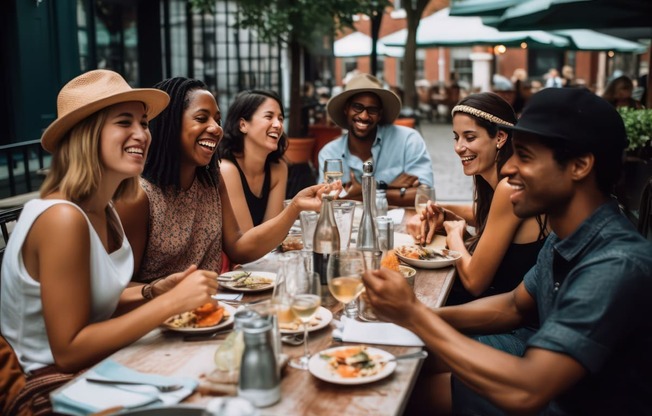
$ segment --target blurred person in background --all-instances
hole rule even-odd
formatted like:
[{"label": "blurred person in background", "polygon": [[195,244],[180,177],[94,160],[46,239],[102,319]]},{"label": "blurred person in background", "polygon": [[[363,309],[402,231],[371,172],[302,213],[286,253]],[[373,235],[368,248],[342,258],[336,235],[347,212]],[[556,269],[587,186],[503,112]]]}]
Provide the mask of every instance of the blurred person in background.
[{"label": "blurred person in background", "polygon": [[638,109],[643,108],[642,104],[632,97],[634,86],[633,82],[629,77],[622,75],[609,82],[602,96],[609,103],[616,108],[624,107]]}]

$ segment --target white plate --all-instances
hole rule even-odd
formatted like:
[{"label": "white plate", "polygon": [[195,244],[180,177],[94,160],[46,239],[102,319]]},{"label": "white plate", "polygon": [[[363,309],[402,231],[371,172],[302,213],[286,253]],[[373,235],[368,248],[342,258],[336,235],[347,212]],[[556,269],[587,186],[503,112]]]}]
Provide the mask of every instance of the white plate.
[{"label": "white plate", "polygon": [[[275,286],[276,278],[276,273],[259,271],[247,271],[253,276],[257,276],[273,280],[272,282],[265,286],[258,288],[253,289],[244,287],[240,288],[236,287],[232,287],[229,282],[219,282],[220,286],[224,288],[232,291],[245,292],[257,292],[266,291],[271,289]],[[244,272],[241,270],[236,270],[219,275],[228,277],[233,276],[239,276]]]},{"label": "white plate", "polygon": [[415,259],[406,257],[400,254],[398,250],[394,250],[399,259],[407,264],[418,268],[427,269],[436,269],[454,265],[457,260],[461,257],[461,253],[457,252],[458,251],[449,250],[449,257],[452,258],[427,260]]},{"label": "white plate", "polygon": [[[328,364],[328,360],[322,358],[321,354],[328,354],[341,349],[351,348],[351,346],[343,346],[325,350],[312,356],[309,361],[309,370],[312,375],[322,380],[336,384],[353,385],[370,383],[384,378],[392,374],[398,364],[394,361],[386,363],[383,369],[376,374],[369,376],[346,378],[341,376]],[[390,359],[395,356],[383,350],[371,347],[367,347],[366,353],[372,356],[379,356],[383,359]]]},{"label": "white plate", "polygon": [[[331,321],[333,317],[331,311],[325,308],[320,306],[316,313],[316,316],[322,317],[318,325],[314,326],[308,328],[308,332],[311,332],[319,330],[327,326]],[[304,334],[303,326],[300,324],[299,329],[295,330],[285,329],[280,329],[281,334]]]},{"label": "white plate", "polygon": [[167,320],[161,325],[165,328],[172,331],[184,333],[204,333],[213,332],[217,330],[227,326],[233,323],[234,319],[234,314],[236,313],[236,309],[229,305],[220,302],[219,305],[225,308],[225,313],[228,313],[230,315],[225,319],[223,318],[221,322],[216,325],[207,327],[196,328],[180,327],[175,327],[167,323],[171,318]]}]

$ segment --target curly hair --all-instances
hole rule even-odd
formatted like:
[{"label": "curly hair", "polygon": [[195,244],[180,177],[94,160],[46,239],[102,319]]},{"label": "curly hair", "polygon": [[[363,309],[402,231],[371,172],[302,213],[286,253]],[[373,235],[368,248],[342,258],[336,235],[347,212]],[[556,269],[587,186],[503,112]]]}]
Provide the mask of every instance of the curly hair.
[{"label": "curly hair", "polygon": [[[209,90],[203,81],[181,77],[174,77],[158,83],[153,87],[167,92],[171,99],[169,105],[159,116],[150,123],[150,129],[152,136],[152,144],[149,151],[142,176],[150,182],[165,190],[170,189],[176,191],[181,190],[180,179],[180,168],[181,164],[179,156],[181,152],[180,140],[182,132],[182,120],[184,111],[190,106],[189,93],[197,89]],[[219,180],[219,170],[217,162],[217,154],[213,154],[208,166],[196,167],[196,175],[201,184],[217,187]]]},{"label": "curly hair", "polygon": [[[260,90],[247,90],[238,94],[228,110],[223,129],[225,134],[218,147],[218,153],[221,158],[233,160],[237,154],[241,154],[244,150],[244,141],[245,135],[240,130],[240,119],[251,121],[252,117],[261,105],[268,99],[272,99],[276,101],[281,109],[281,113],[284,118],[284,111],[282,103],[278,95],[272,91]],[[288,145],[288,139],[284,132],[279,139],[277,149],[267,156],[267,162],[277,162],[283,157]]]}]

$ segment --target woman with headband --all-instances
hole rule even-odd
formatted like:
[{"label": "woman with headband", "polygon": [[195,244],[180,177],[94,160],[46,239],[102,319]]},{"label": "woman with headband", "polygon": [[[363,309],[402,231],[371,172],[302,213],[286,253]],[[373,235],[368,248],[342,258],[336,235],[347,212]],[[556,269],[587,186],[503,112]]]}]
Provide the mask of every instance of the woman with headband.
[{"label": "woman with headband", "polygon": [[[436,230],[445,229],[448,248],[462,253],[462,257],[456,263],[458,277],[448,297],[447,305],[466,303],[477,298],[510,291],[520,283],[524,275],[534,264],[545,239],[545,225],[540,218],[519,219],[513,212],[510,200],[511,189],[500,173],[502,166],[512,156],[511,132],[501,129],[501,125],[512,126],[517,120],[512,108],[505,100],[493,93],[471,94],[459,102],[452,110],[455,150],[461,160],[465,175],[474,175],[474,204],[470,206],[438,205],[430,202],[417,239],[424,243],[430,243]],[[475,227],[475,235],[465,239],[467,224]]]}]

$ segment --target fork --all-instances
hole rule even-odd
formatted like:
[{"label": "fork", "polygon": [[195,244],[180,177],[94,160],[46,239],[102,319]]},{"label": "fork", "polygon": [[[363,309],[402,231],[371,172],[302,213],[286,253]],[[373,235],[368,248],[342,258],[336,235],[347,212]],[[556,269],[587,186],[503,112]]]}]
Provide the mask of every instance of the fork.
[{"label": "fork", "polygon": [[151,386],[156,388],[162,392],[170,392],[179,390],[184,387],[182,384],[159,384],[148,382],[143,382],[123,380],[109,379],[103,379],[91,377],[86,377],[86,380],[93,383],[115,385],[115,384],[130,385],[146,385]]}]

